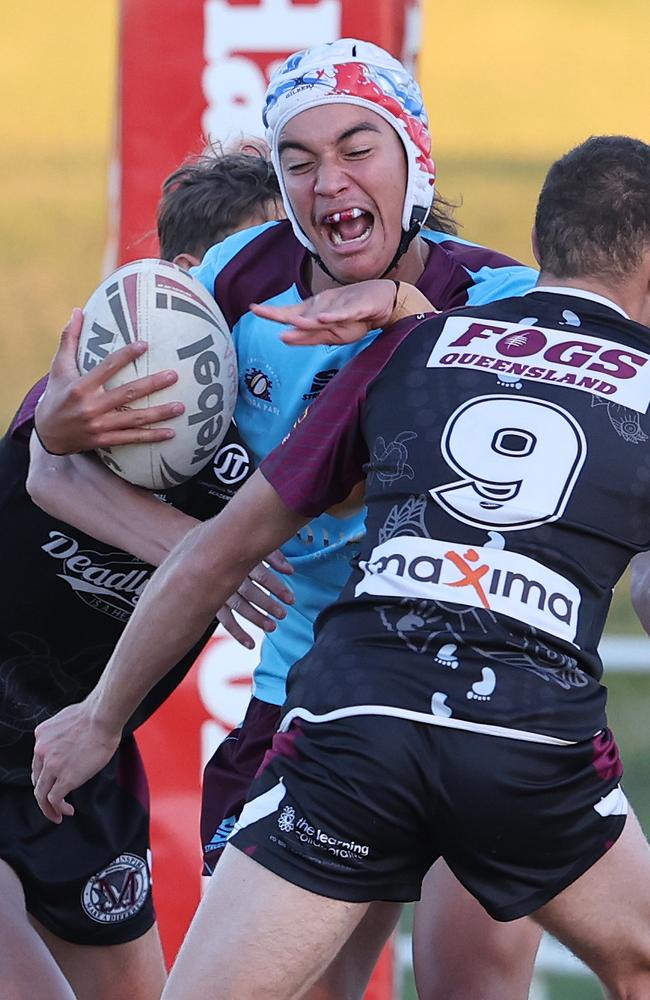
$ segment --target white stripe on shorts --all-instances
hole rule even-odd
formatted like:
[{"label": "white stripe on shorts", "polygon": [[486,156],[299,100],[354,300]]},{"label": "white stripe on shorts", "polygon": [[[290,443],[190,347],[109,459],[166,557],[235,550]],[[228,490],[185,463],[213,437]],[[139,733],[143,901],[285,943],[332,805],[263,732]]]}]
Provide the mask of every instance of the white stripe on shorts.
[{"label": "white stripe on shorts", "polygon": [[396,707],[380,705],[360,705],[345,707],[321,714],[316,714],[303,707],[293,708],[283,717],[278,732],[286,732],[293,720],[299,718],[311,723],[323,723],[358,716],[389,716],[427,724],[468,731],[491,736],[529,742],[563,746],[575,745],[578,741],[570,741],[546,735],[494,725],[474,723],[469,721],[430,714]]}]

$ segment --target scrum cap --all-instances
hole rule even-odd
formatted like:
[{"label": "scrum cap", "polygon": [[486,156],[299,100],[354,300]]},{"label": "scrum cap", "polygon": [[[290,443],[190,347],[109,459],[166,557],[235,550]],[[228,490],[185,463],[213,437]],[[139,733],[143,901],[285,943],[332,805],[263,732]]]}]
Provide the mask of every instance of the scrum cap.
[{"label": "scrum cap", "polygon": [[375,44],[355,39],[341,39],[334,42],[318,45],[291,55],[272,75],[266,93],[263,119],[286,209],[297,239],[314,254],[316,249],[299,226],[287,197],[278,154],[279,136],[287,122],[302,111],[337,102],[365,107],[380,115],[395,129],[405,148],[408,168],[405,198],[402,215],[403,236],[397,256],[401,256],[426,219],[433,200],[435,169],[431,154],[431,138],[421,92],[416,82],[400,62]]}]

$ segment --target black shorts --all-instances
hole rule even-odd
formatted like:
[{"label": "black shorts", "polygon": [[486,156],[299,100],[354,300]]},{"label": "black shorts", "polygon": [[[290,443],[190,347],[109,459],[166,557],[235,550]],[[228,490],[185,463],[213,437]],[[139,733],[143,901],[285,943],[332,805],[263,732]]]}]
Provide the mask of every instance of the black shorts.
[{"label": "black shorts", "polygon": [[280,722],[281,711],[279,707],[252,697],[242,723],[223,740],[205,767],[202,788],[201,831],[204,863],[203,875],[212,874],[244,805],[253,781],[271,744]]},{"label": "black shorts", "polygon": [[69,797],[76,810],[74,817],[65,817],[59,826],[45,818],[38,807],[31,786],[0,785],[0,857],[16,872],[24,890],[27,910],[51,932],[64,940],[83,945],[116,945],[139,938],[154,924],[155,917],[151,893],[148,788],[139,752],[132,736],[124,738],[112,761],[93,779]]},{"label": "black shorts", "polygon": [[277,733],[231,841],[265,867],[294,884],[321,895],[354,902],[377,900],[409,901],[419,898],[422,878],[440,856],[495,920],[510,920],[532,913],[579,877],[605,853],[623,831],[627,801],[619,785],[622,770],[616,744],[609,729],[591,740],[568,746],[541,744],[448,729],[387,716],[359,716],[323,723],[294,722],[286,733]]}]

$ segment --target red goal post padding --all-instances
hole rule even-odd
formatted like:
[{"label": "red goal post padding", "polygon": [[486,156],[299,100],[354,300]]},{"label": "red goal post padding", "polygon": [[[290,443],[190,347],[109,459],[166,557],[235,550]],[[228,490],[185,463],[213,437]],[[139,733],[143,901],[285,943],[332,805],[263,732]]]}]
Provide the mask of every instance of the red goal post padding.
[{"label": "red goal post padding", "polygon": [[[106,270],[133,259],[158,254],[154,223],[162,181],[188,154],[201,151],[207,138],[222,140],[261,132],[261,104],[270,70],[292,51],[339,37],[359,37],[379,44],[412,65],[419,43],[417,0],[237,0],[121,0],[118,108],[110,187],[109,241],[106,258]],[[144,755],[152,791],[154,866],[154,892],[167,960],[172,961],[200,896],[198,820],[201,765],[218,739],[242,718],[256,655],[247,654],[229,640],[214,640],[176,693],[140,731],[139,742]],[[389,949],[383,955],[367,995],[372,1000],[388,1000],[392,995],[392,957]]]}]

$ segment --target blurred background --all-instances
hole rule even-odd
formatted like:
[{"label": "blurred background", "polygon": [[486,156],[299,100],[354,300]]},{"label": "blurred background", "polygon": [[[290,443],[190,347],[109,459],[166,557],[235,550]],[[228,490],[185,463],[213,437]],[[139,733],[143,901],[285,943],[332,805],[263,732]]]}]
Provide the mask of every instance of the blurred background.
[{"label": "blurred background", "polygon": [[[462,235],[532,263],[529,240],[537,192],[550,162],[592,133],[628,133],[650,142],[650,62],[647,55],[650,9],[647,0],[496,0],[492,3],[420,0],[419,74],[431,120],[441,194],[457,204]],[[82,305],[101,277],[108,236],[107,194],[119,179],[109,168],[115,121],[119,13],[117,0],[4,0],[0,49],[1,122],[0,177],[0,316],[0,417],[6,425],[27,388],[48,366],[60,331],[74,305]],[[650,831],[649,748],[650,673],[645,672],[648,645],[632,615],[625,579],[617,589],[608,626],[610,716],[625,758],[627,790]],[[548,951],[534,994],[541,1000],[588,1000],[602,995],[571,961]],[[155,45],[155,25],[151,25],[152,44],[142,50],[164,65],[168,53]],[[404,998],[414,996],[407,975],[402,986]],[[357,0],[361,8],[373,0]]]}]

